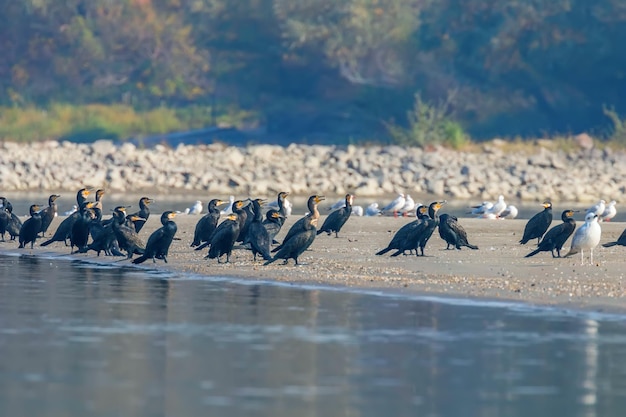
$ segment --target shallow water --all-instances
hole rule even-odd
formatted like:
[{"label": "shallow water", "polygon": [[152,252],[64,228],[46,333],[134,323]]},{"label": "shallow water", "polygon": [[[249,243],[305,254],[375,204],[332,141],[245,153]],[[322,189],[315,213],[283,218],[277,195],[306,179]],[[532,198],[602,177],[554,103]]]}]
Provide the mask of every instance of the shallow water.
[{"label": "shallow water", "polygon": [[0,256],[0,415],[13,416],[280,416],[622,416],[626,407],[626,317],[548,309],[539,309],[517,304],[417,298],[381,293],[295,287],[257,282],[205,278],[88,264],[69,260],[22,256]]}]

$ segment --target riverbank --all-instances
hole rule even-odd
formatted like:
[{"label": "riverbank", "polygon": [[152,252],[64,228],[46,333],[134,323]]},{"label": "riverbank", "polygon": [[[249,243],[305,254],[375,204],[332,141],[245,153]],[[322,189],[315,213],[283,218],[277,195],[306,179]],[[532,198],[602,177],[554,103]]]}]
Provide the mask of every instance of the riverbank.
[{"label": "riverbank", "polygon": [[109,141],[99,141],[89,144],[50,141],[26,144],[6,142],[0,144],[0,189],[3,193],[48,190],[73,193],[83,185],[106,189],[108,193],[132,193],[171,194],[204,193],[210,195],[273,196],[280,191],[288,191],[294,196],[308,196],[313,189],[328,196],[352,193],[359,197],[375,197],[407,193],[414,196],[429,195],[450,200],[494,200],[501,194],[512,200],[525,201],[542,201],[546,198],[561,201],[592,203],[602,198],[608,201],[619,198],[626,190],[626,152],[581,147],[572,142],[572,150],[567,152],[550,146],[550,141],[539,142],[517,150],[502,140],[490,142],[473,151],[457,151],[445,148],[409,148],[394,146],[351,146],[291,145],[286,147],[267,145],[236,147],[218,143],[206,145],[180,145],[174,148],[158,145],[153,148],[140,148],[130,143],[119,144]]},{"label": "riverbank", "polygon": [[[253,262],[251,252],[244,250],[235,250],[229,264],[219,264],[214,260],[205,260],[206,251],[195,251],[189,247],[198,217],[181,215],[176,218],[179,240],[173,242],[168,264],[147,262],[140,267],[211,276],[234,277],[282,282],[297,285],[317,284],[343,287],[381,289],[397,292],[455,297],[519,301],[536,305],[547,305],[588,310],[626,312],[626,275],[623,265],[624,246],[598,247],[594,252],[594,264],[580,265],[580,254],[564,259],[553,259],[549,253],[543,252],[531,258],[523,258],[535,246],[518,244],[526,220],[492,220],[461,218],[460,222],[467,230],[470,243],[477,245],[480,250],[445,250],[445,244],[436,233],[428,244],[425,257],[401,256],[395,258],[373,255],[379,250],[385,247],[397,229],[412,219],[385,217],[351,217],[338,238],[322,235],[318,235],[310,250],[304,253],[300,260],[308,265],[281,265],[281,261],[265,267],[261,261]],[[37,247],[32,251],[15,249],[17,244],[13,242],[0,243],[0,251],[5,252],[52,256],[69,254],[69,249],[60,242],[44,248]],[[602,223],[602,243],[617,239],[626,226],[626,223]],[[81,254],[71,256],[76,259],[122,266],[132,264],[128,261],[117,258]],[[145,240],[159,224],[157,215],[151,217],[140,236]],[[278,237],[279,241],[298,216],[291,216]],[[61,219],[56,219],[52,226],[52,230],[59,224]]]}]

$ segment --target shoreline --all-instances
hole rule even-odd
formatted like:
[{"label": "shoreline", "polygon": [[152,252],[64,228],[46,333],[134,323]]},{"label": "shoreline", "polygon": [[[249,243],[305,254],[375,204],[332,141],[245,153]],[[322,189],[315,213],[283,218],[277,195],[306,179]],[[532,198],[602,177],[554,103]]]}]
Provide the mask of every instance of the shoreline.
[{"label": "shoreline", "polygon": [[[137,268],[208,276],[276,282],[291,285],[317,285],[350,289],[354,288],[422,296],[515,302],[540,306],[599,312],[626,313],[626,277],[621,260],[626,248],[619,246],[608,248],[598,247],[594,252],[594,265],[580,265],[580,254],[564,259],[553,259],[549,252],[542,252],[531,258],[524,258],[535,246],[517,243],[527,220],[494,220],[458,218],[467,231],[470,243],[477,245],[480,249],[445,250],[445,244],[436,231],[426,247],[426,257],[407,256],[391,257],[374,255],[376,251],[386,246],[397,229],[413,219],[386,217],[351,217],[337,238],[323,234],[317,236],[309,251],[305,252],[300,260],[308,265],[294,266],[292,259],[288,265],[281,265],[281,261],[264,267],[261,261],[253,262],[251,251],[234,249],[230,264],[218,264],[216,260],[205,260],[206,250],[196,251],[189,247],[198,216],[178,215],[175,220],[178,226],[177,240],[172,243],[168,265],[158,260],[156,265],[148,261]],[[83,261],[122,267],[136,266],[118,257],[97,257],[95,253],[70,255],[69,248],[58,242],[45,248],[36,245],[33,250],[17,249],[17,242],[0,242],[0,253],[12,254],[56,256]],[[626,226],[626,222],[602,223],[602,243],[616,240]],[[140,234],[144,242],[159,224],[157,215],[153,214]],[[300,216],[291,216],[277,237],[280,241],[287,230]],[[63,217],[54,220],[51,230],[55,229]],[[569,240],[564,247],[564,254],[569,248]],[[552,227],[561,221],[554,219]]]}]

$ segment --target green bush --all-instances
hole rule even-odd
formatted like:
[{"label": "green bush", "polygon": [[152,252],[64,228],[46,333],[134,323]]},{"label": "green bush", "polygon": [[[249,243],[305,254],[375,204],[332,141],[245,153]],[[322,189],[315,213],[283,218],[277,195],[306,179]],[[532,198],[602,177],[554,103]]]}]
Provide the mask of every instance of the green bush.
[{"label": "green bush", "polygon": [[399,126],[394,123],[387,124],[387,128],[393,142],[400,145],[423,147],[429,145],[441,144],[455,148],[460,148],[469,142],[468,136],[460,124],[452,119],[450,115],[450,104],[452,95],[450,93],[447,100],[436,105],[430,104],[424,101],[419,93],[416,93],[413,109],[407,113],[408,127]]},{"label": "green bush", "polygon": [[626,120],[622,119],[615,110],[614,108],[607,108],[606,105],[603,109],[603,114],[610,119],[612,123],[612,131],[608,138],[609,141],[616,143],[622,146],[626,146]]}]

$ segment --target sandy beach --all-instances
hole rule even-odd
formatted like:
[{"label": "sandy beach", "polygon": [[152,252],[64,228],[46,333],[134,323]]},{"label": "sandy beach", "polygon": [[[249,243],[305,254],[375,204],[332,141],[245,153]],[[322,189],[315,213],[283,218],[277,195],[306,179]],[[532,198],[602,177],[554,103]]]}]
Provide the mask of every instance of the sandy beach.
[{"label": "sandy beach", "polygon": [[[531,258],[523,257],[534,248],[534,244],[519,245],[526,220],[491,220],[468,218],[458,219],[467,231],[470,243],[477,245],[479,249],[446,250],[446,245],[436,232],[427,246],[426,257],[375,255],[377,251],[385,247],[397,229],[413,219],[386,217],[351,217],[338,237],[319,234],[311,247],[299,260],[306,265],[294,266],[292,259],[288,265],[282,265],[282,259],[265,267],[261,261],[253,262],[251,251],[235,250],[229,264],[220,264],[215,260],[205,260],[206,250],[196,251],[189,247],[198,216],[179,215],[176,219],[178,227],[177,239],[171,246],[168,264],[147,262],[137,267],[152,268],[211,276],[236,277],[284,282],[296,285],[315,284],[345,287],[380,289],[406,293],[455,297],[521,301],[536,305],[548,305],[599,311],[626,312],[626,288],[623,258],[626,248],[619,246],[608,248],[598,247],[594,252],[594,264],[590,266],[588,256],[582,266],[579,254],[563,259],[553,259],[549,252],[542,252]],[[33,250],[16,248],[17,242],[0,243],[0,251],[37,255],[69,255],[69,248],[58,242],[45,248],[36,246]],[[77,260],[120,265],[133,265],[128,261],[112,257],[96,256],[94,252],[72,255]],[[626,226],[622,222],[602,223],[602,243],[617,239]],[[145,240],[159,226],[158,215],[153,214],[139,235]],[[294,215],[289,218],[278,236],[279,241],[284,236],[288,228],[300,216]],[[55,229],[61,221],[62,216],[53,222],[51,230]],[[569,240],[563,250],[563,254],[569,250]],[[553,226],[561,221],[554,218]]]}]

